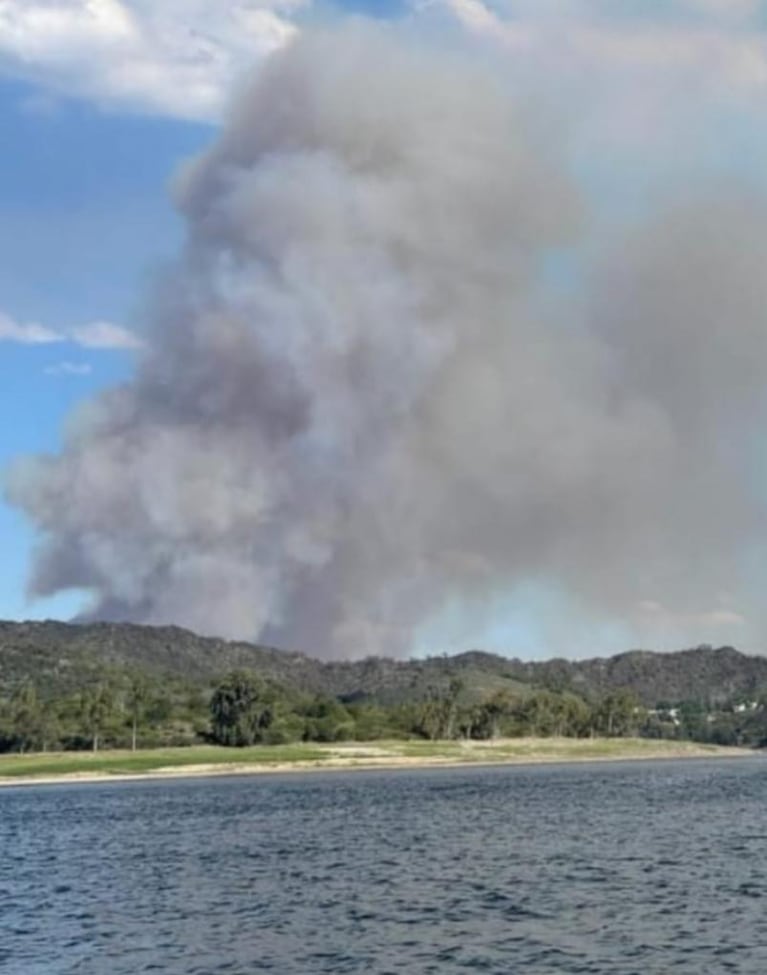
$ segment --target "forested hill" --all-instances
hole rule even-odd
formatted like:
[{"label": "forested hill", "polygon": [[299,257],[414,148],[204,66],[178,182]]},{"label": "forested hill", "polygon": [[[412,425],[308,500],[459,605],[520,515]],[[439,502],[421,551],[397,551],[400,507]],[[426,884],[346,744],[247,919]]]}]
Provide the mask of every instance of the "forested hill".
[{"label": "forested hill", "polygon": [[526,662],[474,651],[455,656],[406,661],[375,657],[353,662],[322,662],[306,655],[248,644],[201,637],[179,627],[153,627],[130,624],[68,624],[57,622],[0,622],[0,693],[10,691],[31,680],[44,692],[65,693],[76,689],[106,668],[142,670],[154,676],[210,683],[233,669],[248,669],[297,690],[356,700],[371,700],[387,704],[420,699],[459,679],[468,692],[481,696],[502,689],[521,691],[527,687],[570,690],[589,699],[617,689],[630,689],[644,706],[655,707],[659,702],[704,701],[715,705],[737,697],[752,698],[767,690],[767,658],[745,655],[730,647],[715,649],[704,647],[672,653],[633,651],[612,657],[570,662],[559,658],[544,662]]}]

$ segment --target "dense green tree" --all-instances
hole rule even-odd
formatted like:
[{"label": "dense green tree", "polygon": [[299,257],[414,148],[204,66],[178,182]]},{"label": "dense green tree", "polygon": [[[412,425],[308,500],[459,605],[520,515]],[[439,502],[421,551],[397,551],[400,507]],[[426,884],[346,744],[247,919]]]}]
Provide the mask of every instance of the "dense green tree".
[{"label": "dense green tree", "polygon": [[461,732],[463,737],[481,740],[486,740],[498,737],[503,731],[514,708],[514,699],[504,690],[491,695],[483,701],[464,709],[461,715],[460,722]]},{"label": "dense green tree", "polygon": [[386,708],[368,703],[362,704],[347,704],[347,709],[354,723],[353,738],[359,741],[368,741],[377,739],[405,737],[408,733],[400,720],[401,714],[401,709],[393,708]]},{"label": "dense green tree", "polygon": [[210,704],[213,739],[223,745],[246,746],[264,741],[276,715],[278,694],[276,688],[251,672],[241,670],[230,673],[215,689]]},{"label": "dense green tree", "polygon": [[296,741],[373,740],[377,738],[484,739],[514,735],[567,736],[639,734],[648,737],[678,737],[728,744],[767,745],[767,697],[756,688],[728,699],[673,700],[648,712],[626,691],[612,691],[586,699],[553,679],[545,687],[503,677],[478,680],[474,661],[460,672],[459,680],[447,665],[406,689],[392,690],[387,662],[371,660],[365,667],[371,697],[359,695],[355,701],[283,687],[252,672],[234,672],[212,687],[207,675],[160,676],[148,668],[91,662],[77,688],[41,673],[40,678],[8,681],[0,687],[0,751],[157,746],[213,739],[228,744],[275,744]]},{"label": "dense green tree", "polygon": [[354,737],[354,722],[352,716],[343,704],[335,698],[318,695],[311,700],[304,710],[305,722],[303,738],[307,740],[326,742],[346,740]]},{"label": "dense green tree", "polygon": [[102,736],[108,724],[115,718],[115,697],[113,689],[108,683],[104,682],[85,689],[80,696],[80,716],[82,724],[82,729],[90,740],[93,752],[98,751]]},{"label": "dense green tree", "polygon": [[681,702],[676,709],[679,725],[679,736],[683,738],[706,741],[710,739],[711,730],[709,718],[710,710],[706,703],[700,700],[691,699]]},{"label": "dense green tree", "polygon": [[11,702],[11,720],[18,751],[23,752],[33,749],[37,743],[41,712],[41,708],[34,685],[28,682],[20,687],[13,696]]},{"label": "dense green tree", "polygon": [[450,679],[447,688],[431,688],[425,700],[411,708],[411,731],[418,736],[433,740],[448,740],[457,737],[460,732],[459,721],[459,697],[463,689],[463,684],[458,678]]},{"label": "dense green tree", "polygon": [[592,723],[592,709],[584,699],[573,693],[565,692],[560,697],[557,713],[557,734],[561,736],[574,737],[586,737],[590,734]]},{"label": "dense green tree", "polygon": [[645,713],[635,696],[628,690],[617,690],[603,696],[594,709],[593,722],[593,728],[597,733],[611,737],[623,737],[635,734],[644,719]]},{"label": "dense green tree", "polygon": [[544,690],[530,695],[521,702],[519,711],[526,726],[526,734],[546,737],[557,733],[559,725],[559,703],[556,693]]},{"label": "dense green tree", "polygon": [[131,737],[131,750],[136,751],[139,728],[146,718],[147,708],[151,699],[151,685],[146,675],[139,672],[134,672],[128,676],[128,681],[126,697],[126,707],[130,723]]}]

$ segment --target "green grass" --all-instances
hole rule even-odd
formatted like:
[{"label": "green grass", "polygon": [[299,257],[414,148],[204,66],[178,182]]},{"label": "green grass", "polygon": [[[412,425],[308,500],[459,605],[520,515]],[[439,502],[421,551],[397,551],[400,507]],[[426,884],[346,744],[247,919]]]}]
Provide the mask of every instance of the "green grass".
[{"label": "green grass", "polygon": [[248,764],[261,765],[318,761],[328,756],[321,748],[300,744],[281,746],[260,746],[238,749],[213,746],[198,746],[130,751],[77,752],[0,756],[0,777],[52,776],[93,772],[111,774],[145,773],[161,769],[200,765],[230,765]]},{"label": "green grass", "polygon": [[394,741],[350,742],[330,745],[316,744],[298,744],[241,748],[198,746],[131,751],[78,752],[19,755],[0,755],[0,778],[26,778],[74,775],[92,773],[111,775],[150,773],[162,769],[183,769],[190,766],[251,766],[261,767],[310,764],[331,765],[339,759],[356,766],[400,758],[437,762],[484,763],[511,761],[555,761],[632,758],[713,754],[725,754],[733,750],[689,742],[637,739],[536,739],[520,738],[488,743],[452,741]]}]

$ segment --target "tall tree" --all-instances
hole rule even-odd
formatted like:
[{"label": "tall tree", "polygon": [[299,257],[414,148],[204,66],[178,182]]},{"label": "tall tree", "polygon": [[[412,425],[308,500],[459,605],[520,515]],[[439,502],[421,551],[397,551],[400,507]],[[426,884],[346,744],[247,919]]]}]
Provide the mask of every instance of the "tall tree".
[{"label": "tall tree", "polygon": [[151,690],[149,682],[145,675],[135,671],[129,677],[126,699],[126,703],[131,725],[131,750],[135,752],[137,748],[138,729],[145,717]]},{"label": "tall tree", "polygon": [[25,682],[15,693],[11,702],[11,727],[20,752],[28,751],[37,747],[40,741],[43,709],[37,695],[36,687],[30,682]]},{"label": "tall tree", "polygon": [[276,688],[249,671],[240,670],[228,674],[214,691],[210,704],[213,738],[222,745],[244,746],[263,741],[267,730],[274,720],[278,694]]},{"label": "tall tree", "polygon": [[97,753],[103,731],[114,711],[114,695],[111,687],[105,683],[101,683],[85,689],[80,696],[80,716],[87,735],[91,738],[92,750]]},{"label": "tall tree", "polygon": [[596,731],[609,737],[617,736],[621,737],[635,733],[644,716],[644,711],[640,707],[636,696],[630,691],[626,689],[619,689],[603,696],[594,711],[594,725]]}]

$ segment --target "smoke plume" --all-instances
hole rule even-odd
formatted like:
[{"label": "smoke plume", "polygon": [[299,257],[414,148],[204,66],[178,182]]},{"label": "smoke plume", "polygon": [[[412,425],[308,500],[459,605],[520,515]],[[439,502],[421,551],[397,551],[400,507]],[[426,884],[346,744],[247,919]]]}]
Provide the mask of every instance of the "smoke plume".
[{"label": "smoke plume", "polygon": [[677,625],[683,634],[748,619],[748,636],[758,639],[765,621],[748,583],[764,518],[759,420],[765,405],[767,274],[765,212],[753,201],[719,193],[716,201],[668,205],[595,258],[582,296],[573,299],[550,258],[581,240],[589,225],[562,147],[511,93],[502,73],[466,55],[427,49],[384,27],[357,26],[302,36],[272,58],[237,102],[215,144],[178,177],[175,194],[189,231],[185,251],[156,294],[136,378],[100,396],[72,419],[61,454],[25,460],[12,470],[8,494],[31,518],[42,537],[31,586],[37,595],[74,587],[92,592],[91,617],[179,623],[203,632],[263,640],[328,656],[406,653],[418,628],[451,606],[481,618],[483,606],[532,583],[555,591],[585,619],[620,618],[639,636]]}]

